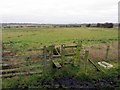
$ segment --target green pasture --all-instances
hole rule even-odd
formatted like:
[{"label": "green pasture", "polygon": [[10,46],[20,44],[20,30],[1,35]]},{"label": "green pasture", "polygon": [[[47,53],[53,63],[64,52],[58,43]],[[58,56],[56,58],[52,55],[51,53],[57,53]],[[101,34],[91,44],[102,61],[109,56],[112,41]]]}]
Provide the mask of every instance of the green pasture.
[{"label": "green pasture", "polygon": [[[85,28],[82,27],[78,28],[13,28],[3,29],[2,32],[3,38],[2,38],[4,45],[3,49],[18,50],[18,51],[21,50],[30,49],[39,48],[45,45],[49,46],[49,45],[53,44],[58,45],[62,44],[66,44],[68,45],[73,43],[77,41],[78,40],[102,40],[100,41],[94,42],[91,44],[109,43],[108,39],[111,39],[112,41],[113,42],[117,40],[118,40],[118,29],[116,28]],[[33,87],[38,88],[45,88],[49,86],[52,87],[57,87],[55,86],[60,84],[59,83],[57,84],[53,82],[55,78],[67,77],[71,77],[77,79],[82,82],[84,81],[88,83],[92,83],[93,85],[94,86],[102,88],[113,88],[120,87],[120,80],[116,80],[119,74],[118,73],[118,64],[117,60],[109,60],[109,64],[110,63],[114,65],[114,68],[110,69],[106,70],[108,69],[100,68],[105,71],[103,72],[105,73],[96,71],[96,69],[92,64],[88,63],[87,67],[86,65],[87,70],[85,74],[85,70],[84,63],[81,62],[81,66],[79,67],[80,66],[77,67],[70,64],[66,65],[60,69],[55,69],[47,74],[47,76],[34,75],[32,76],[23,76],[12,78],[3,79],[3,83],[2,84],[3,88],[29,88]],[[47,84],[47,85],[41,82],[51,82]],[[86,41],[82,44],[88,44],[88,42]],[[92,60],[96,63],[99,62],[96,60]],[[64,86],[68,87],[67,86],[63,84],[62,87]],[[36,64],[32,66],[36,66]],[[107,49],[103,50],[106,51],[106,50]],[[53,85],[51,85],[52,82]]]},{"label": "green pasture", "polygon": [[13,47],[16,48],[39,48],[40,46],[54,44],[64,44],[69,43],[69,44],[74,42],[78,40],[99,40],[116,39],[118,38],[118,29],[116,28],[11,28],[7,29],[3,29],[2,36],[3,34],[3,41],[4,43],[8,43],[10,42],[14,43]]}]

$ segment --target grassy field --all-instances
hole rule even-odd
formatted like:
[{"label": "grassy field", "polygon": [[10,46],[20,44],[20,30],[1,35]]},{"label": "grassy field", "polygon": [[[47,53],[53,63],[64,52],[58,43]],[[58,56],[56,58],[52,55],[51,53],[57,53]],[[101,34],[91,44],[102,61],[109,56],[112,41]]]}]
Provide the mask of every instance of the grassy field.
[{"label": "grassy field", "polygon": [[[23,52],[23,50],[39,48],[45,45],[50,46],[48,45],[54,44],[56,45],[65,44],[69,45],[78,41],[79,40],[87,40],[83,42],[83,46],[90,51],[89,54],[90,58],[96,63],[101,60],[105,60],[106,51],[107,45],[110,45],[110,48],[108,62],[115,66],[111,69],[106,69],[102,68],[105,72],[106,73],[101,72],[97,72],[95,67],[90,63],[88,63],[87,70],[87,74],[85,74],[84,65],[85,64],[84,60],[81,61],[80,66],[76,67],[75,67],[70,64],[66,65],[62,68],[58,70],[54,69],[54,73],[48,72],[47,76],[34,75],[30,76],[19,77],[3,79],[3,87],[5,88],[9,87],[10,88],[19,88],[17,87],[24,88],[49,88],[54,87],[52,88],[61,87],[63,88],[66,87],[68,88],[73,87],[77,88],[77,84],[80,88],[90,87],[94,88],[98,87],[102,89],[103,88],[107,89],[110,88],[120,87],[120,82],[118,79],[117,81],[118,73],[118,66],[117,68],[118,62],[117,63],[118,57],[118,32],[117,28],[110,28],[112,29],[106,28],[85,28],[81,27],[83,28],[15,28],[3,29],[3,41],[4,45],[3,50],[13,50],[13,52],[17,50],[18,53],[12,54],[14,55],[22,53],[25,54],[26,51]],[[17,58],[15,61],[15,59],[11,59],[11,63],[15,62],[14,61],[18,62],[22,59]],[[29,54],[33,54],[37,53],[33,50],[34,51],[27,52],[28,56]],[[88,42],[88,40],[99,40],[101,41],[98,41]],[[34,58],[29,60],[35,60],[35,58]],[[10,58],[9,60],[6,62],[10,62]],[[36,64],[39,66],[39,63]],[[37,52],[40,53],[38,50]],[[73,83],[73,85],[70,84]],[[40,69],[35,69],[38,70]],[[10,81],[12,80],[13,82]]]},{"label": "grassy field", "polygon": [[38,49],[40,46],[54,44],[72,43],[77,40],[89,40],[96,39],[94,40],[102,39],[100,40],[113,39],[117,39],[118,37],[118,32],[116,28],[109,29],[107,28],[20,28],[14,29],[16,28],[13,28],[9,29],[3,29],[3,42],[7,42],[12,41],[12,42],[16,42],[18,43],[14,43],[13,47],[15,46],[19,48],[20,47],[33,48],[37,47]]}]

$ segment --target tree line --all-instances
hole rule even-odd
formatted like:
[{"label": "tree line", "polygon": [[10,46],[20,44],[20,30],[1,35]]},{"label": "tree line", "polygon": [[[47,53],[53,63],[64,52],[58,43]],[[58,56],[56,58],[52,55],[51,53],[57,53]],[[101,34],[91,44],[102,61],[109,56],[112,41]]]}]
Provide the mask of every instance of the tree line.
[{"label": "tree line", "polygon": [[114,24],[112,23],[97,23],[96,25],[88,24],[87,23],[86,27],[94,27],[107,28],[113,28]]},{"label": "tree line", "polygon": [[[2,25],[4,29],[5,28],[18,28],[31,27],[49,27],[47,28],[51,27],[55,27],[53,28],[60,27],[67,27],[65,28],[69,27],[67,28],[72,27],[85,27],[83,26],[88,27],[92,27],[105,28],[113,28],[114,26],[114,24],[112,23],[98,23],[94,24],[32,24],[34,25],[30,24],[26,25],[28,24],[17,24],[13,25],[15,24],[9,25],[10,24],[4,25]],[[117,25],[116,23],[115,25]]]}]

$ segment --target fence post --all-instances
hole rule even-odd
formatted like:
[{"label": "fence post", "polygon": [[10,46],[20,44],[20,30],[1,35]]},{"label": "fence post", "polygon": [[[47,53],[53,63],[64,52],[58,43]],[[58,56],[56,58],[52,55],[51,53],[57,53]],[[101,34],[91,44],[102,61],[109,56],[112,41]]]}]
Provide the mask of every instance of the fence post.
[{"label": "fence post", "polygon": [[106,55],[105,58],[107,62],[108,60],[108,55],[110,48],[110,46],[108,44],[106,51]]},{"label": "fence post", "polygon": [[53,50],[55,47],[56,46],[52,45],[50,47],[50,57],[49,55],[50,61],[50,67],[52,74],[53,72],[53,61],[52,63],[53,59]]},{"label": "fence post", "polygon": [[62,66],[64,66],[65,54],[65,50],[64,45],[61,45],[61,62]]},{"label": "fence post", "polygon": [[87,49],[85,52],[84,62],[85,61],[84,67],[85,69],[85,74],[87,74],[87,69],[88,59],[89,51]]},{"label": "fence post", "polygon": [[80,65],[80,52],[82,48],[82,41],[78,41],[77,47],[75,52],[74,65]]},{"label": "fence post", "polygon": [[47,47],[45,45],[43,48],[43,75],[46,75],[46,68],[47,64],[46,66],[47,62]]}]

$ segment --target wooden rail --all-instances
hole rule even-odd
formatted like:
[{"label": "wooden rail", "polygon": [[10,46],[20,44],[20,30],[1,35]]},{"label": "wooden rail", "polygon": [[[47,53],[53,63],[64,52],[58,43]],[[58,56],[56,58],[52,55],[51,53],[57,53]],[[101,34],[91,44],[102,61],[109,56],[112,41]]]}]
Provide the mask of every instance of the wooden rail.
[{"label": "wooden rail", "polygon": [[[1,77],[5,77],[9,76],[7,77],[14,75],[12,76],[21,75],[25,75],[27,73],[31,74],[37,73],[41,74],[46,75],[48,69],[51,69],[49,70],[53,71],[53,64],[58,68],[64,67],[65,62],[67,61],[67,57],[71,57],[72,55],[73,59],[73,62],[71,63],[75,66],[77,65],[78,67],[81,63],[80,57],[81,53],[81,52],[83,48],[82,47],[82,41],[78,41],[77,45],[70,45],[72,46],[68,45],[70,46],[65,45],[61,45],[60,50],[60,52],[58,52],[58,51],[55,47],[54,45],[48,46],[50,47],[45,46],[39,50],[42,50],[42,53],[40,54],[25,55],[17,56],[7,56],[3,57],[3,59],[8,58],[6,59],[13,58],[26,58],[34,56],[38,56],[42,57],[42,59],[39,63],[39,60],[37,63],[40,65],[36,66],[30,66],[32,67],[25,66],[27,62],[29,64],[27,65],[33,64],[36,62],[29,61],[28,62],[26,61],[18,63],[18,64],[16,62],[16,65],[21,65],[20,66],[23,64],[23,67],[14,68],[2,70],[0,70],[1,75],[4,75]],[[97,70],[102,71],[93,61],[89,59],[89,51],[87,50],[85,50],[84,61],[85,73],[87,73],[88,60],[93,66],[97,69]],[[67,51],[65,50],[69,48],[73,48],[72,49],[74,48],[75,52],[73,53],[66,53]],[[42,67],[41,69],[40,72],[35,72],[33,73],[33,71],[29,71],[29,70],[33,69],[37,69],[39,68]],[[106,59],[108,59],[109,46],[108,48],[107,46],[106,53]],[[23,69],[23,71],[25,70],[24,69],[28,69],[28,71],[29,72],[25,71],[27,72],[24,72],[23,73],[21,69]],[[57,55],[54,54],[54,53],[54,50],[57,50],[55,51],[59,54]],[[60,59],[60,62],[57,61],[57,58]],[[3,67],[4,67],[3,63],[1,63]],[[22,73],[18,73],[20,70],[21,72]],[[42,62],[42,66],[41,65]],[[15,65],[14,63],[13,65]]]}]

